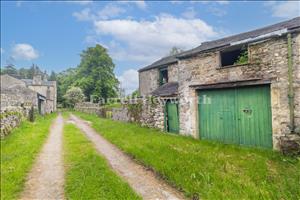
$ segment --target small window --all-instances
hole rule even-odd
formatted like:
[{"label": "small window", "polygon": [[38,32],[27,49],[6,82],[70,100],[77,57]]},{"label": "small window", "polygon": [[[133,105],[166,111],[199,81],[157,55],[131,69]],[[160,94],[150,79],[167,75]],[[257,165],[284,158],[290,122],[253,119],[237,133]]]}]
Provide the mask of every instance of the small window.
[{"label": "small window", "polygon": [[226,49],[220,53],[221,59],[221,67],[234,65],[239,65],[248,63],[248,51],[247,46],[234,46],[236,47],[231,47],[227,49]]},{"label": "small window", "polygon": [[162,68],[164,69],[160,69],[159,72],[159,84],[162,85],[168,82],[168,72],[167,68]]}]

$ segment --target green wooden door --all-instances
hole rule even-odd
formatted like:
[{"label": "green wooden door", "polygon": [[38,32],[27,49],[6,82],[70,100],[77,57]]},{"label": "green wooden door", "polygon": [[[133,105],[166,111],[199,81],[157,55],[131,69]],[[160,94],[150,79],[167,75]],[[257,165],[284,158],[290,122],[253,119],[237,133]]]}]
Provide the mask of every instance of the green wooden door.
[{"label": "green wooden door", "polygon": [[268,85],[266,86],[259,86],[253,87],[239,88],[237,94],[238,103],[237,106],[237,117],[238,127],[240,139],[240,144],[250,146],[258,146],[272,148],[272,128],[271,115],[270,94],[270,90]]},{"label": "green wooden door", "polygon": [[216,140],[229,143],[237,139],[236,135],[235,116],[235,89],[225,89],[221,90],[216,90],[200,91],[200,100],[199,111],[201,115],[199,115],[200,124],[201,130],[200,129],[201,134],[201,138],[205,139],[209,139]]},{"label": "green wooden door", "polygon": [[199,92],[199,117],[200,137],[204,139],[216,140],[228,143],[233,143],[252,146],[272,147],[271,113],[270,102],[270,95],[269,86],[256,86],[254,87],[236,88],[226,89],[204,90]]},{"label": "green wooden door", "polygon": [[169,132],[178,133],[179,131],[179,125],[178,108],[178,104],[173,102],[168,101],[166,105],[166,111],[167,129]]}]

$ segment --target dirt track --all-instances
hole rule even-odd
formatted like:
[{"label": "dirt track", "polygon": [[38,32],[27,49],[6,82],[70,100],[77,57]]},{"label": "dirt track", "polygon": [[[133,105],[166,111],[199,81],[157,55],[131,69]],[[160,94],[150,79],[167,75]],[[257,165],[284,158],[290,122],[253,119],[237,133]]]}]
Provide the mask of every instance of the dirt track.
[{"label": "dirt track", "polygon": [[64,180],[64,171],[62,153],[62,141],[63,123],[63,119],[61,115],[59,115],[52,125],[48,138],[32,169],[27,178],[27,183],[26,181],[25,188],[20,199],[26,199],[30,200],[35,199],[64,199],[64,186],[63,188]]},{"label": "dirt track", "polygon": [[145,199],[154,200],[162,199],[163,200],[167,200],[185,199],[183,195],[173,188],[171,187],[162,180],[158,179],[153,172],[146,169],[142,166],[134,161],[92,129],[88,123],[73,115],[71,115],[71,118],[75,123],[93,143],[98,152],[104,156],[107,160],[111,166],[120,176],[124,178],[135,191]]}]

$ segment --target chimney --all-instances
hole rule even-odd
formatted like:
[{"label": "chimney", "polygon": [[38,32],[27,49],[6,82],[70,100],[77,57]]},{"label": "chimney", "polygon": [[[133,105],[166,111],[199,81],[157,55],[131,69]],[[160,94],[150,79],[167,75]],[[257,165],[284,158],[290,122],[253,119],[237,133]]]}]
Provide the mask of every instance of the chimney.
[{"label": "chimney", "polygon": [[33,76],[33,85],[42,85],[42,76],[39,74],[37,74]]}]

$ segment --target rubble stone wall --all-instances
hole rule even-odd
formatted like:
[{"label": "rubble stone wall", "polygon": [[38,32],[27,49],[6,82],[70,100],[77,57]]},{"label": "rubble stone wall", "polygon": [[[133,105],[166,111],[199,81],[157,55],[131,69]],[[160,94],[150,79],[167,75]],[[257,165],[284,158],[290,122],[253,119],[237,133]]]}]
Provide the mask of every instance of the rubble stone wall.
[{"label": "rubble stone wall", "polygon": [[[287,36],[274,38],[266,41],[253,44],[249,44],[248,52],[249,60],[248,64],[229,67],[220,67],[219,51],[199,54],[193,57],[179,61],[179,89],[180,105],[179,110],[180,118],[180,132],[191,135],[195,137],[199,137],[197,109],[197,101],[198,91],[190,87],[192,85],[212,84],[221,82],[238,81],[253,79],[259,79],[270,80],[272,121],[273,143],[274,149],[280,149],[280,138],[292,133],[289,127],[290,123],[288,97],[288,61],[287,57],[288,53],[287,40]],[[295,121],[296,127],[300,127],[299,108],[300,99],[299,96],[300,77],[299,66],[300,59],[299,52],[299,34],[293,36],[293,59],[295,99]]]}]

